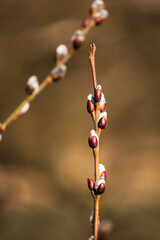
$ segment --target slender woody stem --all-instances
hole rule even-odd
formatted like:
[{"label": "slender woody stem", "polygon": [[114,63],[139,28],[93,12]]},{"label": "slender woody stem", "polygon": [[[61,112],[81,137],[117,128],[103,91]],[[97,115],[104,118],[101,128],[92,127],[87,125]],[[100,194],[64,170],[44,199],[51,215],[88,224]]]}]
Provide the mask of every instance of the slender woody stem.
[{"label": "slender woody stem", "polygon": [[[99,209],[99,205],[100,195],[95,195],[94,200],[94,225],[93,232],[95,239],[96,240],[98,239],[98,227]],[[95,54],[96,48],[95,44],[93,44],[89,47],[91,47],[91,51],[89,54],[89,60],[91,67],[93,82],[94,90],[96,89],[97,85],[96,75],[95,64]],[[95,178],[95,182],[98,180],[99,176],[99,140],[98,143],[97,147],[93,149],[94,161],[94,166]],[[99,102],[96,102],[95,109],[95,119],[94,117],[95,129],[96,132],[99,136],[98,123],[98,116]]]},{"label": "slender woody stem", "polygon": [[[33,101],[37,96],[41,92],[50,84],[52,83],[52,76],[48,75],[39,86],[39,90],[35,93],[31,95],[26,97],[13,112],[1,125],[1,131],[7,130],[6,129],[11,122],[16,119],[17,115],[22,108],[26,103],[29,103]],[[57,67],[62,65],[68,62],[69,60],[73,55],[76,51],[73,47],[72,47],[69,52],[66,56],[66,57],[56,63],[55,68],[54,67],[53,72]],[[88,26],[86,28],[82,29],[83,34],[85,35],[90,31],[93,26],[94,28],[95,22],[94,20],[91,16]]]}]

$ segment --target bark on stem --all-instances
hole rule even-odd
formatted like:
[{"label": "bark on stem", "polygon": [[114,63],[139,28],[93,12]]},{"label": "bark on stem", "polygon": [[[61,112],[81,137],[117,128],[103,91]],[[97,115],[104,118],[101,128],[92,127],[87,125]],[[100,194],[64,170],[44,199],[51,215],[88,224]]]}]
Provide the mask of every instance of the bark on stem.
[{"label": "bark on stem", "polygon": [[[93,232],[95,239],[96,240],[98,239],[98,232],[99,228],[98,224],[99,212],[99,205],[100,195],[95,195],[94,200],[94,223]],[[92,76],[93,80],[93,84],[94,90],[94,92],[97,86],[96,74],[95,63],[95,54],[96,48],[95,44],[92,44],[91,47],[91,51],[89,54],[89,60],[91,68]],[[99,176],[99,141],[98,139],[98,144],[96,148],[94,150],[93,148],[94,160],[94,166],[95,182],[98,180]],[[95,107],[95,117],[94,121],[95,125],[95,130],[98,135],[99,130],[98,129],[98,120],[99,106],[99,102],[96,102]]]}]

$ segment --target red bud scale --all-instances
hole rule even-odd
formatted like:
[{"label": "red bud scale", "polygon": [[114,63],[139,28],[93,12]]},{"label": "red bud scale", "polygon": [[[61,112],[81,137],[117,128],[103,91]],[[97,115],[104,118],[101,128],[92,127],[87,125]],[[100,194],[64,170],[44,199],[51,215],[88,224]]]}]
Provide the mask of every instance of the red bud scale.
[{"label": "red bud scale", "polygon": [[88,187],[91,192],[94,188],[94,181],[92,179],[88,178],[87,180],[88,184]]},{"label": "red bud scale", "polygon": [[96,102],[99,102],[101,99],[102,89],[100,85],[98,85],[95,89],[94,94],[94,98]]}]

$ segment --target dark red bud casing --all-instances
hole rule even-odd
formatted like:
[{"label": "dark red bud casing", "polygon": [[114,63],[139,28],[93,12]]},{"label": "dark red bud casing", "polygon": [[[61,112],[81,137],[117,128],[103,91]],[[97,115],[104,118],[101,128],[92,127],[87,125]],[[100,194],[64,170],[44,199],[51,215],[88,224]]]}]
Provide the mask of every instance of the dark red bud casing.
[{"label": "dark red bud casing", "polygon": [[98,143],[97,137],[95,136],[90,136],[88,140],[89,144],[90,147],[94,149],[95,148],[97,147]]},{"label": "dark red bud casing", "polygon": [[97,193],[100,194],[104,193],[105,189],[105,185],[106,184],[102,183],[98,186]]},{"label": "dark red bud casing", "polygon": [[104,117],[100,118],[100,119],[98,123],[98,127],[102,129],[104,129],[106,127],[107,123],[107,119]]},{"label": "dark red bud casing", "polygon": [[34,88],[32,85],[27,84],[25,90],[25,91],[27,95],[31,95],[35,89]]},{"label": "dark red bud casing", "polygon": [[99,89],[95,89],[94,96],[95,101],[98,102],[101,100],[101,95],[102,91]]},{"label": "dark red bud casing", "polygon": [[94,111],[94,105],[91,100],[88,100],[87,103],[87,110],[90,114],[91,113]]},{"label": "dark red bud casing", "polygon": [[91,179],[89,178],[87,179],[88,183],[88,187],[90,191],[92,191],[94,187],[94,181]]}]

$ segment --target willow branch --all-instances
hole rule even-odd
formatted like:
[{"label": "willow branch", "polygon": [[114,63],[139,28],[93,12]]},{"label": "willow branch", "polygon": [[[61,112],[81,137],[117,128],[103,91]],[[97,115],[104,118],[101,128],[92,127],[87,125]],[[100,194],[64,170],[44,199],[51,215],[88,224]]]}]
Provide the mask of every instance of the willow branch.
[{"label": "willow branch", "polygon": [[[23,108],[26,103],[31,103],[46,87],[53,82],[52,76],[50,74],[46,76],[46,77],[42,82],[39,87],[38,91],[35,93],[31,95],[26,97],[13,112],[13,113],[10,114],[5,121],[1,124],[0,129],[1,132],[5,130],[8,126],[12,122],[17,118],[17,115],[22,108]],[[68,62],[73,55],[74,55],[77,50],[72,47],[66,56],[61,60],[57,62],[53,70],[51,71],[53,71],[58,67]],[[95,22],[93,18],[91,17],[90,16],[89,23],[86,28],[83,29],[82,27],[81,32],[82,30],[84,37],[91,29],[91,28],[95,26]]]}]

